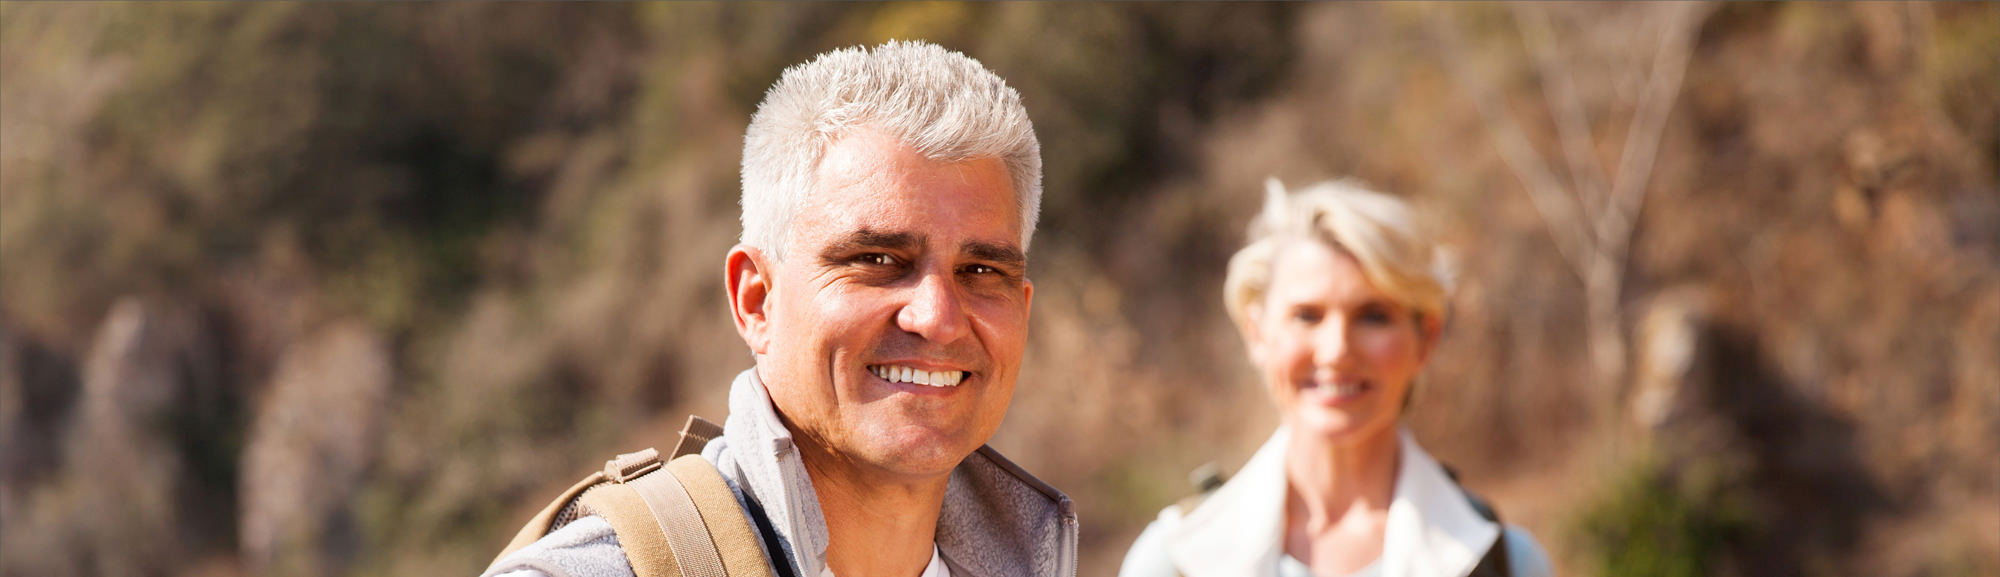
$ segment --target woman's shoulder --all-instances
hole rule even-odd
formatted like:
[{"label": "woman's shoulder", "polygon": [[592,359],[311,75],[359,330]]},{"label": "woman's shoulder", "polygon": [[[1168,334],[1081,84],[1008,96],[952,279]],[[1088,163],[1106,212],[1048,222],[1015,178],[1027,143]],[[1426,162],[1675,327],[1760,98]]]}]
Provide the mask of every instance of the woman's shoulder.
[{"label": "woman's shoulder", "polygon": [[1505,546],[1510,573],[1513,577],[1553,577],[1554,573],[1551,561],[1540,543],[1524,528],[1514,525],[1504,525],[1501,542],[1495,546]]}]

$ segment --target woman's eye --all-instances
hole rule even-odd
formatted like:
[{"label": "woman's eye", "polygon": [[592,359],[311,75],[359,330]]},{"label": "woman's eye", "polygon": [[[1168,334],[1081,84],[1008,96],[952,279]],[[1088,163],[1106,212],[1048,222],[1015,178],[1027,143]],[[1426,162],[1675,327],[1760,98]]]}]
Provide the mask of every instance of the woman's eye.
[{"label": "woman's eye", "polygon": [[1372,307],[1362,311],[1358,316],[1359,320],[1366,323],[1377,325],[1391,324],[1394,320],[1393,315],[1387,311],[1380,308]]},{"label": "woman's eye", "polygon": [[1304,324],[1315,324],[1322,320],[1323,315],[1317,311],[1309,310],[1298,310],[1293,313],[1292,318],[1295,321]]}]

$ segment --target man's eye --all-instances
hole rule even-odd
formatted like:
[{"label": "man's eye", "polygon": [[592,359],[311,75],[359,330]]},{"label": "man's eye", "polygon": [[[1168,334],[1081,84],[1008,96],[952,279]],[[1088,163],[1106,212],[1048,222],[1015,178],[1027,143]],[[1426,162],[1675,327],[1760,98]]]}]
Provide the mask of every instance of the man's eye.
[{"label": "man's eye", "polygon": [[856,261],[860,263],[867,264],[887,266],[896,264],[895,258],[889,255],[881,253],[869,253],[858,256]]},{"label": "man's eye", "polygon": [[999,273],[999,270],[991,266],[974,264],[963,268],[963,272],[980,275],[993,274]]}]

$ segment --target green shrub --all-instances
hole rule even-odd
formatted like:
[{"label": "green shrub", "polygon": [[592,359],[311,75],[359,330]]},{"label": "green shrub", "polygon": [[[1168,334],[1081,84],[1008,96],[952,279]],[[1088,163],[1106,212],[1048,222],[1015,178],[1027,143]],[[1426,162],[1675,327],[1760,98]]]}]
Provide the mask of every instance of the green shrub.
[{"label": "green shrub", "polygon": [[1751,535],[1752,520],[1738,493],[1720,475],[1712,472],[1671,470],[1652,458],[1640,458],[1581,511],[1573,530],[1594,574],[1630,577],[1697,577],[1720,574],[1730,550]]}]

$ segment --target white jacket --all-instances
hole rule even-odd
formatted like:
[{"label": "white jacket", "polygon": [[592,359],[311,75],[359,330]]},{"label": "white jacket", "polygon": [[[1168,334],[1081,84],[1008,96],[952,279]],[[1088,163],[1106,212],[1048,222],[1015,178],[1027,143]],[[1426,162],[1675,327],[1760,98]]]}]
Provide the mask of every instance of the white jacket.
[{"label": "white jacket", "polygon": [[[1281,426],[1242,468],[1237,475],[1184,517],[1177,507],[1169,507],[1139,536],[1120,569],[1122,577],[1277,577],[1283,541],[1287,487],[1284,458],[1290,431]],[[1388,515],[1382,554],[1374,567],[1382,577],[1466,577],[1495,542],[1504,542],[1512,574],[1518,577],[1550,577],[1553,572],[1546,553],[1525,530],[1488,521],[1475,510],[1452,479],[1406,430],[1399,430],[1401,462]]]}]

